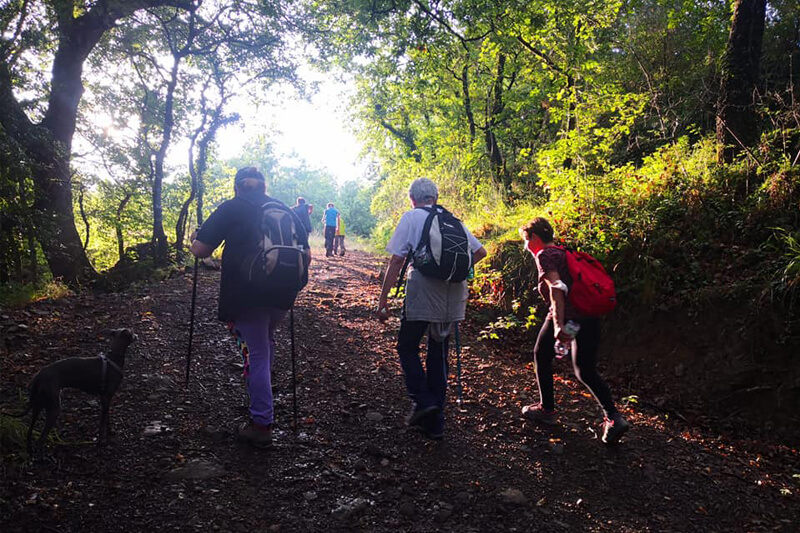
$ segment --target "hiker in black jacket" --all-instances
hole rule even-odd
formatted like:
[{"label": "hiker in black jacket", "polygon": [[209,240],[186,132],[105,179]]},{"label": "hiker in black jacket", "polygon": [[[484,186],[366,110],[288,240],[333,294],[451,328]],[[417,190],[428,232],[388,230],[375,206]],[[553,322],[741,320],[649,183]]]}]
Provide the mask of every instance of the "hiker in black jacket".
[{"label": "hiker in black jacket", "polygon": [[[250,420],[238,428],[238,437],[256,446],[268,445],[271,440],[273,417],[273,399],[271,383],[271,370],[275,347],[275,330],[294,303],[298,292],[291,290],[263,293],[249,285],[242,274],[242,264],[254,245],[261,237],[258,223],[263,205],[268,202],[278,203],[293,217],[288,207],[266,195],[264,177],[255,167],[245,167],[237,172],[234,183],[235,197],[222,203],[210,216],[192,239],[190,250],[197,257],[207,257],[224,241],[219,301],[219,319],[226,322],[239,343],[245,363],[245,372],[250,400]],[[299,245],[303,246],[310,262],[310,252],[307,235],[301,227],[297,233]]]}]

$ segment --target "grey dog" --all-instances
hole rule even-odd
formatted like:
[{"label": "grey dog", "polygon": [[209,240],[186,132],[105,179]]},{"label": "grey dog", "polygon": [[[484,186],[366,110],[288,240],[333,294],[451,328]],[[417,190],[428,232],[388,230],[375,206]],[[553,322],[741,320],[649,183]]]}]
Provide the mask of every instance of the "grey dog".
[{"label": "grey dog", "polygon": [[131,343],[138,339],[130,329],[117,329],[104,332],[113,335],[109,352],[95,357],[73,357],[60,360],[41,369],[34,377],[29,388],[29,409],[33,412],[27,436],[27,448],[29,456],[33,453],[33,428],[43,408],[46,413],[44,427],[37,442],[37,447],[41,453],[49,432],[55,425],[61,410],[61,388],[75,388],[100,397],[101,409],[100,427],[98,444],[102,444],[110,433],[109,420],[109,412],[111,400],[122,381],[126,350]]}]

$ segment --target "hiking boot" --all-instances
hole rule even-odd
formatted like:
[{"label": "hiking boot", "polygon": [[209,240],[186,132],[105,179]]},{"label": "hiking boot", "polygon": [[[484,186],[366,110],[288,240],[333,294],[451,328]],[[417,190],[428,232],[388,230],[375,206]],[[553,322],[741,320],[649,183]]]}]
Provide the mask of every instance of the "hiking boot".
[{"label": "hiking boot", "polygon": [[522,415],[529,420],[548,425],[555,425],[557,422],[557,416],[555,410],[548,410],[543,408],[541,404],[531,404],[523,407],[522,411]]},{"label": "hiking boot", "polygon": [[419,407],[416,403],[406,419],[406,422],[409,427],[422,427],[424,430],[424,422],[426,419],[431,418],[435,415],[440,413],[440,408],[434,405],[423,407]]},{"label": "hiking boot", "polygon": [[431,415],[424,418],[421,422],[421,426],[426,437],[433,440],[442,440],[444,435],[444,413],[439,412],[435,416]]},{"label": "hiking boot", "polygon": [[236,435],[237,439],[243,442],[246,442],[255,447],[260,448],[265,448],[271,446],[272,434],[272,425],[261,425],[251,421],[244,423],[237,428]]},{"label": "hiking boot", "polygon": [[604,420],[603,429],[602,442],[606,444],[614,444],[630,429],[630,423],[619,413],[614,413],[610,418],[606,417]]}]

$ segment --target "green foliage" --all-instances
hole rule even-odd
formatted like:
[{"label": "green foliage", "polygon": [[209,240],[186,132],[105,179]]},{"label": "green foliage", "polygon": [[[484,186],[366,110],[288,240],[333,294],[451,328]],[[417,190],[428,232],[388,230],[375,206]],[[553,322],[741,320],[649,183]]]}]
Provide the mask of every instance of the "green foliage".
[{"label": "green foliage", "polygon": [[785,262],[785,267],[783,267],[782,278],[783,282],[789,287],[796,287],[800,281],[800,230],[791,231],[783,228],[775,228],[775,237],[780,245],[782,256]]},{"label": "green foliage", "polygon": [[375,186],[366,185],[353,181],[348,181],[341,185],[337,192],[337,199],[335,204],[346,225],[346,233],[350,235],[369,236],[375,227],[377,218],[370,212],[370,204]]},{"label": "green foliage", "polygon": [[0,286],[0,306],[11,308],[23,307],[34,302],[44,300],[56,300],[73,294],[66,285],[57,281],[48,281],[40,284],[10,282]]},{"label": "green foliage", "polygon": [[508,330],[520,327],[523,324],[514,314],[511,314],[501,317],[497,320],[490,323],[484,328],[481,331],[478,336],[478,340],[500,340],[502,332]]},{"label": "green foliage", "polygon": [[0,414],[0,454],[6,460],[10,459],[20,462],[27,456],[26,449],[26,437],[28,427],[24,420],[12,417],[4,414]]},{"label": "green foliage", "polygon": [[[280,81],[306,92],[294,73],[302,38],[316,67],[344,67],[356,75],[356,91],[350,103],[359,135],[379,177],[374,183],[335,183],[332,176],[295,158],[279,159],[269,136],[252,139],[235,159],[216,161],[212,142],[205,181],[205,215],[232,195],[232,177],[239,166],[256,165],[267,175],[269,193],[292,206],[299,195],[316,207],[311,219],[316,226],[328,201],[336,203],[352,235],[370,235],[381,249],[402,213],[410,208],[406,191],[411,180],[425,175],[439,184],[441,201],[492,249],[492,260],[478,269],[475,287],[481,297],[513,311],[519,319],[539,301],[532,286],[532,261],[520,250],[516,229],[535,215],[552,220],[559,238],[594,254],[616,273],[622,295],[651,305],[718,286],[721,264],[747,269],[761,244],[769,255],[751,275],[796,284],[799,127],[797,123],[796,80],[800,79],[796,27],[796,1],[772,1],[764,35],[763,79],[753,111],[760,120],[762,139],[731,164],[719,165],[714,119],[721,60],[729,36],[730,3],[659,0],[488,2],[457,0],[429,3],[352,0],[295,4],[229,1],[201,4],[195,11],[159,6],[119,22],[89,55],[77,127],[82,149],[72,189],[79,237],[87,237],[82,217],[90,221],[86,251],[96,268],[109,269],[134,246],[137,253],[153,238],[154,207],[161,206],[167,238],[174,240],[179,211],[191,192],[187,168],[167,168],[162,192],[153,199],[154,166],[163,143],[170,151],[205,124],[228,90],[260,97]],[[15,94],[25,94],[24,110],[33,121],[43,117],[49,94],[46,68],[58,44],[51,13],[38,3],[13,2],[0,10],[4,54]],[[18,226],[3,236],[3,274],[39,263],[37,251],[25,257],[25,224],[30,221],[35,188],[29,165],[17,139],[0,132],[0,208]],[[170,106],[166,98],[171,79],[176,85]],[[168,140],[167,109],[175,120]]]}]

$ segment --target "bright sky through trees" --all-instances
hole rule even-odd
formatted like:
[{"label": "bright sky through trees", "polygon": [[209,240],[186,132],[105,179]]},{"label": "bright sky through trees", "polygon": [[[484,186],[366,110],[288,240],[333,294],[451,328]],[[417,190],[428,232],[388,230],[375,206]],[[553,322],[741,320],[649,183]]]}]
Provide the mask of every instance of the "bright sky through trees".
[{"label": "bright sky through trees", "polygon": [[[350,129],[352,121],[348,114],[348,105],[353,92],[352,82],[338,80],[305,69],[303,75],[307,80],[319,82],[318,91],[309,101],[298,97],[292,90],[279,90],[265,98],[269,103],[258,106],[247,93],[232,100],[227,112],[240,114],[240,121],[222,130],[217,139],[219,157],[223,159],[233,158],[240,155],[245,144],[263,132],[274,141],[276,152],[284,165],[293,166],[304,160],[308,167],[327,171],[340,183],[352,180],[363,180],[368,162],[360,160],[361,144]],[[126,134],[132,135],[139,123],[134,119],[129,125],[132,131],[124,132],[114,127],[112,118],[108,113],[100,112],[92,115],[91,124],[118,138]],[[169,167],[180,172],[185,171],[189,140],[181,138],[171,146],[168,158]],[[77,152],[86,154],[83,164],[96,170],[103,166],[98,159],[87,156],[94,151],[79,138],[76,143]]]},{"label": "bright sky through trees", "polygon": [[[367,167],[366,162],[360,160],[361,145],[349,127],[351,123],[347,108],[353,89],[351,84],[330,79],[322,79],[320,74],[307,74],[320,80],[319,92],[312,97],[310,102],[287,93],[271,98],[270,106],[254,107],[245,95],[232,103],[230,110],[239,113],[242,118],[238,124],[228,127],[218,136],[219,156],[224,159],[237,156],[246,142],[265,131],[275,142],[276,151],[284,164],[291,165],[299,159],[305,160],[309,167],[328,170],[339,182],[362,179]],[[175,153],[186,158],[177,148]]]}]

